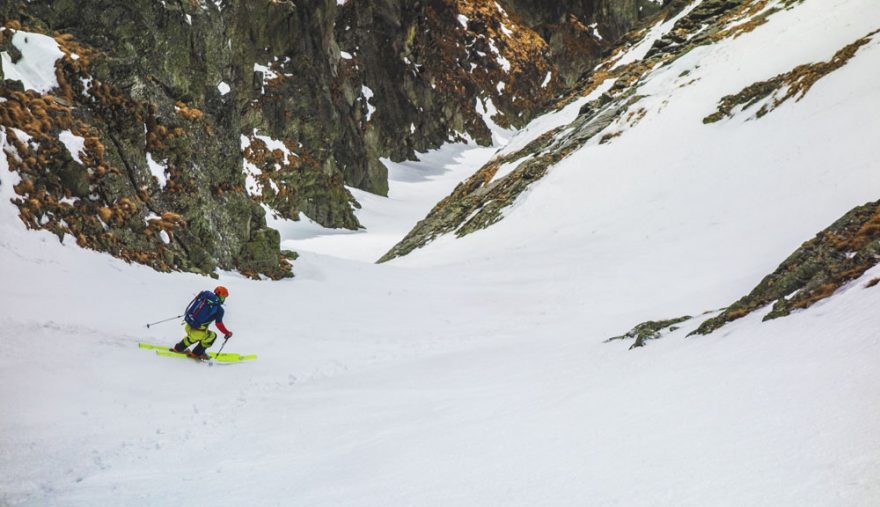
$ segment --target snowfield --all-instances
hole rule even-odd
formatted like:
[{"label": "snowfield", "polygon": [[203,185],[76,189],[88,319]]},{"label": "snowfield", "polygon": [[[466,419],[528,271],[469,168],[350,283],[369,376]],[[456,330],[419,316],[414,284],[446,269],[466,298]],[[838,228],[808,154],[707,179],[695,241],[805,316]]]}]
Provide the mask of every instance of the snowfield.
[{"label": "snowfield", "polygon": [[[801,64],[821,60],[880,26],[880,4],[872,0],[808,0],[742,37],[701,48],[656,73],[640,92],[648,112],[638,126],[611,125],[625,132],[607,145],[591,144],[559,163],[491,228],[460,239],[446,237],[389,264],[373,264],[444,196],[494,154],[491,149],[455,144],[391,169],[389,199],[357,194],[366,231],[328,231],[306,222],[275,222],[289,247],[299,250],[295,279],[270,283],[223,272],[218,281],[190,274],[163,274],[78,247],[44,232],[26,231],[10,201],[17,178],[0,159],[0,506],[204,505],[223,506],[880,506],[880,329],[880,287],[864,288],[880,271],[877,266],[830,298],[790,317],[763,323],[758,312],[704,337],[685,338],[706,316],[743,295],[802,243],[853,207],[880,197],[876,136],[880,106],[880,36],[859,51],[850,63],[817,83],[801,102],[789,102],[762,119],[749,121],[748,112],[713,125],[701,124],[721,97]],[[256,362],[212,365],[159,356],[137,347],[139,341],[172,345],[183,336],[177,321],[146,328],[143,324],[180,314],[196,292],[219,284],[230,288],[225,323],[235,334],[224,351],[258,354]],[[688,314],[699,316],[641,349],[629,351],[630,342],[603,342],[640,322]],[[577,110],[551,113],[517,135],[534,138]],[[0,147],[10,149],[0,126]],[[677,79],[690,69],[687,87]]]}]

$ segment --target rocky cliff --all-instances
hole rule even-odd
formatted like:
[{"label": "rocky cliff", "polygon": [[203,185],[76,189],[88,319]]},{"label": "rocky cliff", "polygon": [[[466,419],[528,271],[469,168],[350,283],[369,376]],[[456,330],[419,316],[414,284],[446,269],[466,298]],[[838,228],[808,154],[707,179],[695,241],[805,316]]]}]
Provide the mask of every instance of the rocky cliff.
[{"label": "rocky cliff", "polygon": [[266,227],[264,210],[243,190],[240,132],[245,128],[235,93],[224,93],[236,79],[235,55],[227,37],[228,27],[219,10],[186,3],[57,1],[4,5],[4,72],[13,71],[18,61],[26,68],[41,62],[31,47],[61,52],[54,64],[57,85],[38,89],[23,85],[22,80],[7,79],[1,92],[4,99],[1,115],[7,140],[16,150],[6,150],[12,168],[18,171],[22,181],[16,186],[22,218],[28,226],[75,237],[78,244],[165,270],[175,269],[211,273],[217,268],[237,269],[249,275],[286,276],[291,267],[280,258],[278,233]]},{"label": "rocky cliff", "polygon": [[[217,267],[276,278],[289,275],[289,263],[279,256],[279,234],[266,227],[265,210],[293,220],[304,215],[327,227],[358,228],[355,202],[346,185],[384,195],[388,180],[381,158],[402,160],[451,140],[470,138],[489,144],[488,116],[503,126],[521,126],[553,102],[620,41],[623,33],[659,8],[658,2],[587,0],[555,2],[446,0],[280,1],[135,0],[131,1],[15,0],[0,5],[0,51],[5,53],[0,111],[7,157],[22,179],[16,188],[22,218],[28,226],[74,237],[78,244],[161,269],[212,273]],[[51,49],[57,83],[47,88],[27,87],[15,69],[35,63],[27,57],[33,44]]]}]

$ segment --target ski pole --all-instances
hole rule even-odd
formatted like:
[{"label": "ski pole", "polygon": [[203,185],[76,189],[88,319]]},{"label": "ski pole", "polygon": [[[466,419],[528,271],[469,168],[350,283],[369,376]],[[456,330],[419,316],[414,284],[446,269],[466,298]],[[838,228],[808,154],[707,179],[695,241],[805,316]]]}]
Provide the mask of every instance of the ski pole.
[{"label": "ski pole", "polygon": [[229,338],[225,338],[223,343],[217,353],[215,357],[219,357],[222,352],[223,349],[228,341]]},{"label": "ski pole", "polygon": [[146,324],[146,327],[149,328],[154,325],[162,323],[181,318],[184,315],[180,315],[173,317],[155,322]]}]

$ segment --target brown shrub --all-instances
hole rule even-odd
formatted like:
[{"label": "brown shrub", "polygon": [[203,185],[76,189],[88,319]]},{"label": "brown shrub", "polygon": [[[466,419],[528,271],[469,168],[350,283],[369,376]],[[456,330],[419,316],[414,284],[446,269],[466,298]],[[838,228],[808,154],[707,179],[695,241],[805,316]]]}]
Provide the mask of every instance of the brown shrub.
[{"label": "brown shrub", "polygon": [[111,209],[107,207],[102,207],[98,209],[98,214],[102,221],[109,224],[113,216],[113,213]]},{"label": "brown shrub", "polygon": [[161,215],[162,220],[174,224],[181,224],[185,222],[181,215],[171,212],[166,212]]},{"label": "brown shrub", "polygon": [[728,311],[727,314],[728,320],[736,320],[746,316],[751,312],[748,308],[739,308],[732,310]]},{"label": "brown shrub", "polygon": [[13,187],[15,192],[19,195],[24,195],[29,194],[34,191],[34,186],[32,182],[28,179],[22,179],[22,181],[18,184]]},{"label": "brown shrub", "polygon": [[177,109],[177,113],[185,119],[189,121],[195,121],[203,119],[204,113],[196,108],[191,108],[181,101],[177,101],[176,104]]}]

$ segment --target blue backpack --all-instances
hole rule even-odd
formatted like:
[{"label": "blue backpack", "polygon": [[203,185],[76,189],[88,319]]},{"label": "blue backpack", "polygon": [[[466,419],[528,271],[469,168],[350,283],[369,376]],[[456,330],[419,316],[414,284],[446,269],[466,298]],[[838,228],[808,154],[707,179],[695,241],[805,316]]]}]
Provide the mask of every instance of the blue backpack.
[{"label": "blue backpack", "polygon": [[217,295],[210,291],[203,291],[194,298],[185,311],[184,318],[187,324],[194,328],[199,328],[213,321],[222,311],[220,299]]}]

